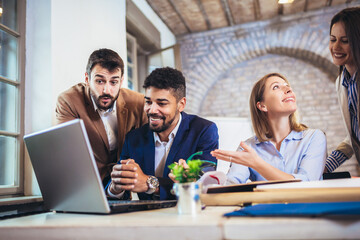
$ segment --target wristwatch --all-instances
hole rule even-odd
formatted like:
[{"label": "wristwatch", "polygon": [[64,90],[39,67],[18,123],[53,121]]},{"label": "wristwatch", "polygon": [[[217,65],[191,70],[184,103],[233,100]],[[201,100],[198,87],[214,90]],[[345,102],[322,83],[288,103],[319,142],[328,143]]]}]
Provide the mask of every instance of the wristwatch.
[{"label": "wristwatch", "polygon": [[159,180],[154,176],[149,176],[146,182],[149,188],[145,193],[148,194],[153,194],[159,186]]}]

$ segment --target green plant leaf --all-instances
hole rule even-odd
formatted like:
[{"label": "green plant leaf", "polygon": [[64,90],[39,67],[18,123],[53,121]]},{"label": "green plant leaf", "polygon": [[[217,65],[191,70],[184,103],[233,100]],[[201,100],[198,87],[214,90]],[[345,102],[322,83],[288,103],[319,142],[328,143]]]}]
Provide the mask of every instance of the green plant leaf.
[{"label": "green plant leaf", "polygon": [[187,163],[189,167],[185,169],[183,166],[176,163],[171,163],[168,167],[174,175],[175,176],[175,180],[179,181],[179,183],[192,182],[197,181],[199,178],[199,174],[201,170],[202,160],[197,159],[195,160],[188,160]]}]

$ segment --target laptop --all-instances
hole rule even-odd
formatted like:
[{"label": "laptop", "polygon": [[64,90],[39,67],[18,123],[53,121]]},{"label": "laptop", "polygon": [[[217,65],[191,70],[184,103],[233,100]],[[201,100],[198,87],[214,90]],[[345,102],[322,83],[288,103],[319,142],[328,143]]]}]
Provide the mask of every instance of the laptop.
[{"label": "laptop", "polygon": [[50,210],[64,212],[100,213],[105,214],[172,207],[176,205],[176,200],[139,200],[135,201],[107,200],[101,179],[96,164],[84,124],[81,119],[76,119],[50,128],[45,130],[26,135],[24,139],[43,198],[45,207]]}]

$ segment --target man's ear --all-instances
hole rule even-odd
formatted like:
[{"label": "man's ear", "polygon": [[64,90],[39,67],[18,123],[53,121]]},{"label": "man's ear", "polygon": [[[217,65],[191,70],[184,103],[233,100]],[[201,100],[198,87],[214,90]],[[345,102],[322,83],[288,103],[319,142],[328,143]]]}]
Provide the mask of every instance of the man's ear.
[{"label": "man's ear", "polygon": [[184,109],[186,105],[186,97],[184,97],[180,99],[178,103],[178,108],[179,112],[182,112]]},{"label": "man's ear", "polygon": [[257,102],[256,107],[257,105],[257,107],[260,111],[267,112],[267,109],[266,105],[260,102]]},{"label": "man's ear", "polygon": [[88,86],[90,82],[90,78],[87,72],[85,74],[85,82]]}]

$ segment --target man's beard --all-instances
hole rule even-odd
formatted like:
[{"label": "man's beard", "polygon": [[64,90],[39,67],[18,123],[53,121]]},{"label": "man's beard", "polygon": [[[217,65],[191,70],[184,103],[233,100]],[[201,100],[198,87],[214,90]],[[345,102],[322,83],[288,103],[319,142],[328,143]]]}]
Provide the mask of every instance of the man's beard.
[{"label": "man's beard", "polygon": [[[176,117],[177,113],[177,111],[173,118],[168,121],[167,123],[165,122],[166,118],[164,116],[155,114],[147,114],[149,121],[149,128],[154,132],[159,133],[164,131],[168,129],[174,121]],[[157,118],[158,118],[162,119],[163,123],[162,125],[155,127],[150,124],[150,117]]]},{"label": "man's beard", "polygon": [[[105,111],[112,108],[114,104],[114,103],[118,97],[119,95],[119,91],[118,94],[114,97],[112,97],[112,96],[108,94],[104,94],[100,96],[97,98],[92,92],[92,91],[90,92],[92,97],[93,98],[96,105],[100,110],[104,110]],[[108,106],[104,106],[102,105],[100,100],[102,99],[100,98],[105,98],[105,97],[110,99],[111,101],[109,105]]]}]

